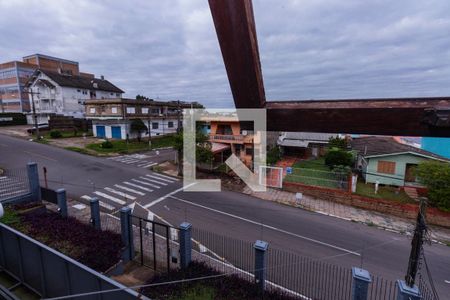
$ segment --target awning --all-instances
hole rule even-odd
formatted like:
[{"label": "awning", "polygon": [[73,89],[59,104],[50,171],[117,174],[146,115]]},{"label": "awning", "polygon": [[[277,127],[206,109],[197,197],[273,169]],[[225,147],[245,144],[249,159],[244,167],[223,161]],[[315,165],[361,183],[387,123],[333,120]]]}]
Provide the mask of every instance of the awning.
[{"label": "awning", "polygon": [[211,150],[213,154],[219,153],[224,151],[231,148],[229,144],[224,144],[220,143],[212,142],[212,146]]}]

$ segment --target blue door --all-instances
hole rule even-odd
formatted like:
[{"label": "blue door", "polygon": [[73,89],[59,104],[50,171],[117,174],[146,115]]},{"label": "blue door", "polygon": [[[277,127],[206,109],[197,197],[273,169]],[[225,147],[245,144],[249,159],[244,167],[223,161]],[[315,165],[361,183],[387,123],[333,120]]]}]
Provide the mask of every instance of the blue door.
[{"label": "blue door", "polygon": [[111,128],[112,138],[117,139],[121,139],[121,127],[119,126],[111,126]]},{"label": "blue door", "polygon": [[106,137],[105,130],[105,126],[101,126],[97,125],[96,127],[97,137],[104,138]]}]

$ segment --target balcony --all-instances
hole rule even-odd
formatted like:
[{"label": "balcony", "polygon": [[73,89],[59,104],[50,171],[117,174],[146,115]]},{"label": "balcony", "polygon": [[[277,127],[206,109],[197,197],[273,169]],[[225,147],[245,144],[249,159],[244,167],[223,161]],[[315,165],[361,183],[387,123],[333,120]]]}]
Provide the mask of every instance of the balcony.
[{"label": "balcony", "polygon": [[253,136],[251,135],[246,136],[242,135],[225,135],[215,134],[211,134],[210,137],[210,141],[214,142],[227,143],[251,143],[253,140]]}]

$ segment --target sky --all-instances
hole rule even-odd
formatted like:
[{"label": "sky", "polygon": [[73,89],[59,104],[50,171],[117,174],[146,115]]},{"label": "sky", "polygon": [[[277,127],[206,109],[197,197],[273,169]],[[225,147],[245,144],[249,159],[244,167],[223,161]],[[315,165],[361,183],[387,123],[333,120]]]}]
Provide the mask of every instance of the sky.
[{"label": "sky", "polygon": [[[368,1],[344,0],[254,0],[253,3],[266,96],[267,100],[295,100],[394,97],[450,96],[450,0],[378,0]],[[138,93],[154,99],[198,101],[208,107],[233,107],[232,97],[207,0],[124,1],[44,0],[0,0],[0,62],[19,60],[24,56],[39,53],[60,57],[79,62],[81,71],[102,75],[126,92],[125,96],[134,98]]]}]

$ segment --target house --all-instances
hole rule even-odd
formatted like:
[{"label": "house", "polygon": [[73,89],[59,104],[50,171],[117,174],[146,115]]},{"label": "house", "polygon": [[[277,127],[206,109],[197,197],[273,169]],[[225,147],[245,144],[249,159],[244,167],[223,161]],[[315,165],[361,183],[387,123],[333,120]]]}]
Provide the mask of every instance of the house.
[{"label": "house", "polygon": [[259,144],[260,134],[254,135],[253,122],[249,121],[239,121],[236,116],[223,116],[202,117],[201,120],[203,123],[202,128],[203,132],[208,132],[210,141],[212,146],[211,149],[214,155],[214,161],[218,163],[223,163],[231,154],[235,154],[247,167],[253,168],[253,160],[254,150]]},{"label": "house", "polygon": [[428,160],[434,160],[448,162],[445,158],[430,152],[398,142],[394,138],[390,137],[367,136],[353,139],[351,142],[352,149],[357,152],[357,168],[361,170],[366,183],[374,183],[378,181],[381,184],[399,186],[409,185],[414,186],[420,185],[415,174],[415,171],[419,163]]},{"label": "house", "polygon": [[41,54],[33,54],[23,57],[22,61],[11,61],[0,63],[0,102],[1,112],[30,112],[31,110],[29,96],[26,90],[26,84],[30,76],[38,69],[56,72],[62,72],[68,74],[93,78],[94,74],[79,72],[79,62]]},{"label": "house", "polygon": [[339,136],[336,134],[316,133],[304,132],[285,132],[280,135],[278,139],[277,144],[284,155],[295,156],[299,156],[303,158],[316,157],[316,158],[324,155],[330,138]]},{"label": "house", "polygon": [[[116,99],[85,100],[85,114],[86,118],[92,120],[93,135],[100,138],[111,138],[118,139],[135,138],[137,134],[130,132],[130,125],[133,120],[138,119],[142,120],[150,130],[151,136],[156,136],[176,133],[181,124],[182,118],[182,109],[193,107],[198,108],[202,106],[195,102],[191,103],[180,101],[163,101],[116,98]],[[144,131],[142,137],[148,137],[150,133]]]},{"label": "house", "polygon": [[[47,123],[50,115],[56,115],[72,116],[78,118],[83,118],[85,111],[84,104],[86,100],[97,99],[116,98],[120,98],[124,92],[119,88],[103,78],[95,78],[91,76],[72,75],[71,72],[65,72],[61,71],[57,72],[40,69],[37,69],[31,76],[26,86],[34,93],[29,95],[30,99],[30,103],[35,105],[36,112],[40,123]],[[30,125],[34,122],[30,113],[28,117]]]}]

